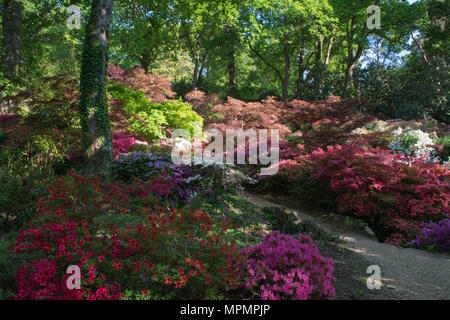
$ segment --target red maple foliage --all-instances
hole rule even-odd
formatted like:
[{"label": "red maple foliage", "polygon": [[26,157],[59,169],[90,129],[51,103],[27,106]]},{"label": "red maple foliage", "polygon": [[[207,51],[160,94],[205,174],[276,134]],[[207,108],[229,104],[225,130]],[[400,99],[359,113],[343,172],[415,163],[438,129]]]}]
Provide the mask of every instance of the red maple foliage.
[{"label": "red maple foliage", "polygon": [[171,87],[171,83],[165,78],[159,75],[150,74],[146,73],[144,69],[138,66],[130,69],[125,70],[110,64],[107,69],[109,80],[119,82],[136,91],[141,90],[145,92],[147,97],[154,103],[160,103],[174,98],[176,94]]}]

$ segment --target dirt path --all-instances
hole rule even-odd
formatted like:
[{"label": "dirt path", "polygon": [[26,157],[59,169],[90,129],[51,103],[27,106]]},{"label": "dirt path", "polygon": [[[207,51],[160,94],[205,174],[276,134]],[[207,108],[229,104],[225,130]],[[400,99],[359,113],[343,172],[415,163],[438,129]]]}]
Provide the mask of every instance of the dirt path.
[{"label": "dirt path", "polygon": [[[243,193],[242,196],[248,201],[260,207],[281,207],[293,210],[300,218],[312,220],[322,229],[336,234],[345,242],[344,247],[366,262],[367,266],[356,263],[357,268],[367,267],[371,265],[377,265],[381,268],[382,294],[374,298],[385,299],[411,299],[418,300],[441,299],[450,300],[450,256],[446,254],[431,253],[423,250],[396,247],[392,245],[381,243],[367,234],[345,230],[330,223],[325,223],[316,217],[289,206],[277,204],[258,195]],[[354,273],[364,274],[367,270],[354,270]],[[352,255],[348,255],[346,259],[352,259]],[[345,261],[346,264],[352,265],[350,261]]]}]

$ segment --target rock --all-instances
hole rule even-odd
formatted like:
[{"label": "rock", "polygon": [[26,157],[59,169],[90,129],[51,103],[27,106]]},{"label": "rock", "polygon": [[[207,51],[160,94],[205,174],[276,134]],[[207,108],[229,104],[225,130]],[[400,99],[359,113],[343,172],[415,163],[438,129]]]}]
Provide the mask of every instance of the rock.
[{"label": "rock", "polygon": [[375,236],[375,232],[369,227],[367,226],[366,225],[365,230],[369,235],[374,236]]}]

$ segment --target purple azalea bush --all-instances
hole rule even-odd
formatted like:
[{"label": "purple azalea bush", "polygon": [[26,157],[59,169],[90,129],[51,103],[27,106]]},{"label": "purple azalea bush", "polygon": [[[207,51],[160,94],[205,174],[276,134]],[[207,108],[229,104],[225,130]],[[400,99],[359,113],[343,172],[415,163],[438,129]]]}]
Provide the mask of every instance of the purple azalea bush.
[{"label": "purple azalea bush", "polygon": [[241,251],[246,261],[239,266],[242,278],[246,280],[246,289],[264,300],[305,300],[315,297],[331,298],[335,296],[335,290],[332,282],[336,280],[333,275],[334,269],[332,259],[323,257],[316,246],[312,241],[311,237],[300,234],[296,237],[275,231],[267,235],[263,243]]},{"label": "purple azalea bush", "polygon": [[170,194],[169,201],[174,202],[179,200],[183,203],[189,203],[201,187],[196,178],[197,174],[194,168],[183,164],[179,165],[174,164],[170,159],[170,155],[162,153],[142,152],[133,152],[125,154],[121,154],[114,161],[112,167],[113,179],[130,183],[135,177],[144,181],[148,181],[158,177],[167,182],[170,187],[169,194]]},{"label": "purple azalea bush", "polygon": [[421,231],[417,238],[408,244],[421,248],[428,247],[432,247],[435,251],[450,252],[450,219],[447,218],[437,223],[431,222],[426,225]]}]

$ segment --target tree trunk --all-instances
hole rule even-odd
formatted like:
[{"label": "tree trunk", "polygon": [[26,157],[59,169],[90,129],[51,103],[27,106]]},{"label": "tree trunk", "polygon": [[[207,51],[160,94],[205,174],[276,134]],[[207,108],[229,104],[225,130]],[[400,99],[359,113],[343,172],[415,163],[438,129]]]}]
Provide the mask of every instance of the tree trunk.
[{"label": "tree trunk", "polygon": [[286,36],[284,47],[284,60],[285,64],[284,77],[280,80],[282,80],[282,98],[285,103],[287,103],[289,98],[288,93],[288,89],[290,77],[290,70],[291,66],[290,59],[291,44],[288,41]]},{"label": "tree trunk", "polygon": [[230,60],[228,64],[228,68],[229,86],[229,90],[228,95],[235,98],[237,97],[238,93],[236,81],[236,64],[234,51],[230,53]]},{"label": "tree trunk", "polygon": [[96,173],[106,178],[110,177],[110,171],[112,160],[112,152],[113,146],[111,129],[106,94],[106,77],[108,37],[111,22],[112,6],[112,0],[93,0],[89,20],[87,27],[83,50],[80,80],[80,89],[81,93],[80,102],[80,117],[82,129],[90,135],[91,141],[86,146],[86,151],[85,174],[90,175]]},{"label": "tree trunk", "polygon": [[305,53],[304,49],[301,49],[297,59],[298,59],[298,73],[297,86],[297,90],[296,94],[297,98],[300,98],[303,90],[303,83],[305,70],[305,66],[304,62],[305,58]]},{"label": "tree trunk", "polygon": [[356,27],[356,19],[357,18],[353,17],[350,22],[350,23],[347,27],[347,61],[344,85],[345,83],[344,96],[346,98],[350,98],[352,94],[353,80],[353,72],[358,63],[360,58],[362,54],[363,48],[360,43],[355,51],[353,43],[354,37],[354,31]]},{"label": "tree trunk", "polygon": [[236,77],[237,72],[236,61],[236,49],[239,42],[240,41],[238,31],[233,27],[229,27],[225,29],[229,36],[227,43],[224,44],[228,46],[227,54],[228,62],[227,68],[228,72],[228,96],[236,98],[238,97],[238,91]]},{"label": "tree trunk", "polygon": [[197,87],[200,87],[202,83],[203,78],[202,76],[204,71],[204,67],[205,68],[203,64],[202,64],[199,71],[197,79]]},{"label": "tree trunk", "polygon": [[22,16],[22,4],[21,0],[3,0],[3,15],[2,19],[3,41],[4,54],[3,59],[3,69],[5,77],[13,83],[17,83],[21,57],[20,53],[21,51]]},{"label": "tree trunk", "polygon": [[315,59],[316,63],[322,61],[323,53],[323,48],[324,42],[323,38],[318,38],[316,41],[316,52]]},{"label": "tree trunk", "polygon": [[146,74],[149,73],[150,69],[151,59],[149,55],[150,54],[141,54],[143,55],[139,57],[141,67],[143,68]]},{"label": "tree trunk", "polygon": [[334,43],[334,36],[332,36],[329,41],[327,52],[325,63],[326,66],[328,66],[331,58],[331,53]]},{"label": "tree trunk", "polygon": [[198,56],[196,56],[194,60],[194,66],[193,83],[193,90],[196,90],[198,85],[198,80],[199,68],[200,60]]}]

